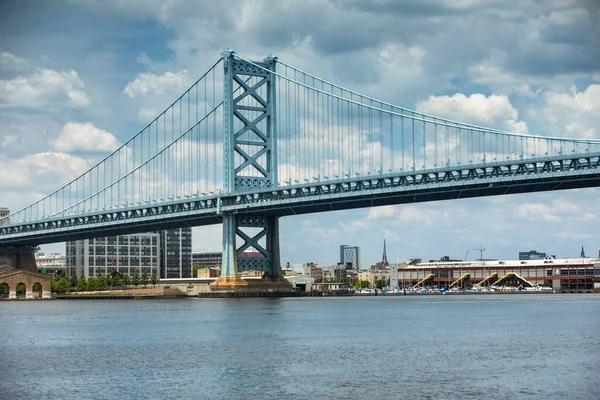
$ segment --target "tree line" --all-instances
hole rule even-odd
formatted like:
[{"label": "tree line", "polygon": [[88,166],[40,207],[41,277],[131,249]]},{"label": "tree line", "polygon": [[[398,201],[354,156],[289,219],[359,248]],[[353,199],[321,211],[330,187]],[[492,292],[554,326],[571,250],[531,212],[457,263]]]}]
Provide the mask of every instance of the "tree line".
[{"label": "tree line", "polygon": [[116,289],[121,289],[132,286],[137,287],[141,286],[145,287],[150,284],[154,286],[158,283],[158,278],[154,275],[150,275],[146,273],[136,274],[131,276],[127,274],[122,275],[116,274],[114,276],[108,275],[103,275],[99,274],[88,278],[82,277],[78,279],[76,276],[66,277],[65,276],[53,278],[51,282],[51,291],[57,293],[64,293],[70,291],[92,291]]}]

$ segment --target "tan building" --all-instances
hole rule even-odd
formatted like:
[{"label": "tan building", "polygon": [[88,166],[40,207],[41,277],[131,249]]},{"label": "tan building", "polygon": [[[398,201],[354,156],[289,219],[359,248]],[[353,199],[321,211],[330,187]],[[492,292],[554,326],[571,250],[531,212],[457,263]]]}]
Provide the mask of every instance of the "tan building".
[{"label": "tan building", "polygon": [[2,265],[0,268],[0,293],[10,299],[24,298],[27,299],[51,299],[51,277],[37,273],[20,269],[16,269],[7,265]]}]

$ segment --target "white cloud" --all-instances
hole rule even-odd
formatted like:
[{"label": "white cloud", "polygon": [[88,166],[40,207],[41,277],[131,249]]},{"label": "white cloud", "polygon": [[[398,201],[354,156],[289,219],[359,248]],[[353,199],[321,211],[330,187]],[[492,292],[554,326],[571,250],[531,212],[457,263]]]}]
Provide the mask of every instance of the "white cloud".
[{"label": "white cloud", "polygon": [[457,93],[451,96],[431,96],[425,101],[417,102],[417,110],[437,116],[459,121],[477,124],[492,128],[502,129],[514,132],[524,133],[528,132],[527,124],[522,121],[518,121],[518,112],[512,105],[506,95],[491,95],[487,97],[480,93],[473,94],[468,97],[461,93]]},{"label": "white cloud", "polygon": [[0,80],[0,97],[3,103],[11,106],[27,108],[36,108],[62,106],[66,106],[74,108],[83,108],[90,105],[90,101],[86,93],[83,91],[84,85],[77,72],[71,69],[60,71],[49,69],[40,68],[35,70],[31,75],[25,76],[20,76],[11,80]]},{"label": "white cloud", "polygon": [[27,67],[27,63],[23,59],[12,54],[8,52],[0,52],[0,69],[11,70],[21,70]]},{"label": "white cloud", "polygon": [[162,75],[157,75],[150,73],[145,73],[139,74],[135,80],[127,84],[123,91],[127,95],[132,98],[149,94],[165,95],[180,94],[190,87],[193,82],[192,78],[189,75],[187,70],[183,70],[176,72],[166,72]]},{"label": "white cloud", "polygon": [[0,148],[4,148],[8,147],[17,142],[18,137],[16,135],[12,135],[8,134],[3,137],[0,143]]},{"label": "white cloud", "polygon": [[572,87],[570,93],[560,93],[552,91],[544,93],[544,105],[540,114],[538,114],[541,123],[546,123],[549,129],[557,136],[589,138],[600,139],[600,85],[593,84],[588,86],[585,90],[580,92],[574,87]]},{"label": "white cloud", "polygon": [[[59,186],[65,183],[87,169],[88,165],[87,161],[82,158],[63,153],[44,152],[42,153],[31,154],[15,159],[6,158],[0,155],[0,179],[3,191],[19,189],[24,191],[24,195],[28,190],[34,190],[43,192]],[[34,199],[29,199],[24,202],[29,202]]]},{"label": "white cloud", "polygon": [[54,143],[54,147],[57,151],[66,152],[86,151],[97,152],[109,152],[114,150],[120,145],[115,136],[104,130],[97,128],[91,122],[83,123],[78,123],[70,122],[64,125],[60,134]]},{"label": "white cloud", "polygon": [[397,209],[393,206],[383,206],[379,207],[374,207],[369,209],[368,211],[367,218],[370,219],[384,219],[392,217],[394,217],[396,214],[395,210]]},{"label": "white cloud", "polygon": [[536,221],[540,220],[555,222],[570,220],[574,221],[579,220],[592,220],[596,219],[595,210],[587,207],[583,207],[564,198],[558,198],[553,200],[548,204],[539,202],[533,203],[524,203],[517,206],[517,216],[525,220]]}]

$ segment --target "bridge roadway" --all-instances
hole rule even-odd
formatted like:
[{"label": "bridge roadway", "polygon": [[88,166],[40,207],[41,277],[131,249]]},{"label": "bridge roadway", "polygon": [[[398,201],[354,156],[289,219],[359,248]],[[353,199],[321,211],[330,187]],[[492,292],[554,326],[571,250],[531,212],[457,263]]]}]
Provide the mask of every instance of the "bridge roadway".
[{"label": "bridge roadway", "polygon": [[534,160],[490,163],[474,165],[449,167],[430,170],[351,178],[278,187],[232,194],[219,194],[198,198],[188,198],[167,203],[133,206],[126,208],[75,215],[59,216],[40,221],[17,223],[0,227],[0,246],[25,245],[34,245],[80,239],[222,223],[222,213],[230,213],[286,216],[366,207],[523,193],[592,187],[600,187],[600,153],[583,154],[541,158]]}]

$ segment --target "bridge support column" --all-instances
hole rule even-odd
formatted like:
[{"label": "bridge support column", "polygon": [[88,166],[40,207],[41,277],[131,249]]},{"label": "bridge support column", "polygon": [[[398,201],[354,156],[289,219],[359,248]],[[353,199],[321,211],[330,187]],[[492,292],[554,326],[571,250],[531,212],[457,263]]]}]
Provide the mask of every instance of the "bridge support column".
[{"label": "bridge support column", "polygon": [[[224,290],[241,289],[258,290],[262,289],[282,291],[290,291],[292,287],[282,276],[280,263],[279,240],[279,216],[227,215],[223,221],[223,251],[221,275],[217,280],[210,285],[211,290]],[[239,276],[239,271],[262,271],[262,279],[255,279],[261,276],[253,276],[251,280],[245,281]],[[241,246],[237,247],[237,237],[241,238],[243,242]]]},{"label": "bridge support column", "polygon": [[236,232],[237,230],[237,217],[231,214],[223,216],[223,247],[221,271],[221,276],[210,285],[211,290],[226,290],[247,288],[248,284],[239,275],[237,265]]},{"label": "bridge support column", "polygon": [[33,299],[33,292],[29,290],[28,291],[27,289],[25,298],[28,299]]},{"label": "bridge support column", "polygon": [[0,265],[5,264],[17,269],[37,273],[37,268],[35,258],[35,253],[37,250],[37,246],[13,246],[1,247],[0,245]]},{"label": "bridge support column", "polygon": [[15,299],[17,298],[16,293],[16,291],[9,291],[9,297],[7,298],[11,299]]},{"label": "bridge support column", "polygon": [[[275,56],[270,56],[259,62],[248,62],[236,56],[234,51],[228,50],[221,53],[224,61],[223,142],[223,192],[227,195],[250,190],[277,186],[277,139],[276,106],[276,79],[275,74],[277,60]],[[223,215],[223,254],[221,275],[210,287],[217,290],[224,289],[249,290],[290,291],[292,286],[282,278],[279,257],[279,217],[268,215]],[[238,271],[246,271],[250,276],[253,271],[258,271],[245,282],[238,274]],[[235,246],[237,236],[244,242],[240,247]]]},{"label": "bridge support column", "polygon": [[43,291],[42,294],[42,299],[50,299],[52,298],[51,293],[50,291]]}]

